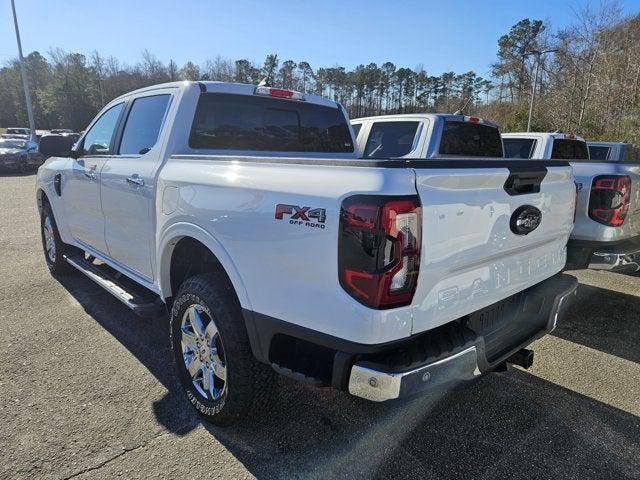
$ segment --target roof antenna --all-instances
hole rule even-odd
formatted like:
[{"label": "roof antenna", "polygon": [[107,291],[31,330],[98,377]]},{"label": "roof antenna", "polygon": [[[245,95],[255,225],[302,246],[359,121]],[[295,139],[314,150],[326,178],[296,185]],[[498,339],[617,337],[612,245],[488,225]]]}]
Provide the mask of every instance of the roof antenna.
[{"label": "roof antenna", "polygon": [[458,110],[454,112],[454,115],[464,115],[464,111],[469,104],[472,99],[472,96],[469,96],[463,106]]},{"label": "roof antenna", "polygon": [[272,61],[266,76],[262,79],[258,85],[259,86],[265,86],[270,87],[273,79],[273,72],[276,66],[277,60],[277,54],[275,54]]}]

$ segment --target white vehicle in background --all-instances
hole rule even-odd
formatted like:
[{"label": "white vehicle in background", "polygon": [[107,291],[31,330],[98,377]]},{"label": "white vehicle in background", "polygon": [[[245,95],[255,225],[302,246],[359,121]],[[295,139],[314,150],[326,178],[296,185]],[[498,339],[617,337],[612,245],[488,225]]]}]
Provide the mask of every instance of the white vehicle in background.
[{"label": "white vehicle in background", "polygon": [[334,102],[318,96],[269,87],[213,82],[180,82],[145,88],[119,97],[107,104],[73,147],[70,138],[55,135],[42,137],[41,150],[52,157],[38,170],[37,194],[45,261],[55,276],[77,269],[139,314],[152,315],[169,308],[171,344],[178,375],[189,401],[205,419],[222,424],[240,419],[271,391],[273,371],[313,385],[332,386],[369,400],[382,401],[430,390],[440,384],[468,380],[512,362],[527,368],[534,354],[523,347],[555,328],[577,287],[576,278],[561,273],[566,261],[566,243],[572,228],[576,192],[568,162],[484,160],[463,157],[423,161],[359,159],[345,111]]},{"label": "white vehicle in background", "polygon": [[363,158],[442,158],[460,156],[469,158],[482,157],[503,158],[503,148],[498,127],[493,123],[478,117],[459,114],[422,113],[420,114],[404,114],[359,118],[351,121],[361,154]]},{"label": "white vehicle in background", "polygon": [[589,156],[591,160],[640,163],[640,148],[637,146],[629,143],[621,142],[588,141]]},{"label": "white vehicle in background", "polygon": [[569,161],[573,168],[578,190],[575,226],[568,244],[568,258],[567,267],[572,269],[589,268],[628,272],[640,271],[640,164],[626,161],[590,159],[589,151],[585,140],[575,134],[526,132],[502,134],[506,157],[524,159],[560,159]]}]

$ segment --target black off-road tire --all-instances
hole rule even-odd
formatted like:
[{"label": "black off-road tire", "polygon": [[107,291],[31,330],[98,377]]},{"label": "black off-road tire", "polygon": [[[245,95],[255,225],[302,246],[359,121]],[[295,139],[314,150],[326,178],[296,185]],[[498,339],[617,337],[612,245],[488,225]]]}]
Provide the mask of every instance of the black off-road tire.
[{"label": "black off-road tire", "polygon": [[[42,208],[41,217],[41,237],[46,264],[51,274],[55,276],[62,275],[68,275],[75,270],[64,260],[63,255],[69,250],[69,246],[62,242],[57,227],[50,204],[46,203]],[[54,242],[53,255],[47,250],[47,244],[46,233],[47,219],[49,220]]]},{"label": "black off-road tire", "polygon": [[[224,273],[213,272],[193,276],[183,283],[174,299],[170,317],[171,345],[174,361],[180,381],[190,402],[202,418],[216,425],[225,426],[247,419],[264,404],[273,393],[276,382],[276,374],[270,367],[257,361],[252,353],[239,303],[234,290]],[[183,357],[182,334],[182,321],[187,311],[192,306],[198,306],[216,325],[222,345],[226,370],[225,390],[217,400],[205,397],[196,389]]]}]

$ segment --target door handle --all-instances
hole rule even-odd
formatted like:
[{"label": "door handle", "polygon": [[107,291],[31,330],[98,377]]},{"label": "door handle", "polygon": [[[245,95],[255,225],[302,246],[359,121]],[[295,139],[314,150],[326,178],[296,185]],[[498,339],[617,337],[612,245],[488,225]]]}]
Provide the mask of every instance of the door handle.
[{"label": "door handle", "polygon": [[134,174],[126,178],[126,181],[130,184],[138,186],[144,186],[144,181],[138,174]]},{"label": "door handle", "polygon": [[86,170],[84,171],[84,175],[88,178],[92,180],[96,180],[97,179],[97,175],[94,169],[90,169],[92,170]]}]

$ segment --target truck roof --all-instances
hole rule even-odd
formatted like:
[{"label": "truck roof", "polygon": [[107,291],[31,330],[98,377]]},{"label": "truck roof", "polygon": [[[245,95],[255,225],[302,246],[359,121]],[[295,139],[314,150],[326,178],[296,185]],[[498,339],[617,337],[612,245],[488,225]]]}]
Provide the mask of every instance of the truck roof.
[{"label": "truck roof", "polygon": [[585,141],[583,138],[575,134],[570,134],[559,132],[512,132],[508,133],[502,133],[502,136],[506,138],[527,138],[538,137],[558,139],[568,139],[572,140]]},{"label": "truck roof", "polygon": [[[194,86],[198,86],[202,92],[211,92],[246,95],[254,95],[258,86],[249,84],[215,81],[177,81],[153,85],[135,90],[122,95],[113,100],[127,97],[141,93],[166,88],[175,88],[186,89]],[[308,103],[312,103],[335,108],[340,104],[324,97],[312,94],[300,92],[293,92],[302,97],[293,101],[298,101],[302,100]],[[294,91],[273,87],[266,87],[282,92],[292,92]],[[278,98],[287,98],[282,96]]]},{"label": "truck roof", "polygon": [[606,146],[625,145],[631,145],[630,143],[626,142],[603,141],[602,141],[587,141],[588,145],[601,146]]},{"label": "truck roof", "polygon": [[428,119],[433,120],[438,119],[442,119],[446,121],[464,121],[465,117],[470,118],[476,118],[479,120],[475,123],[479,123],[497,128],[497,124],[483,118],[471,116],[466,116],[461,114],[439,113],[410,113],[408,114],[399,114],[375,116],[363,117],[356,118],[351,120],[352,123],[357,123],[363,121],[389,119]]}]

